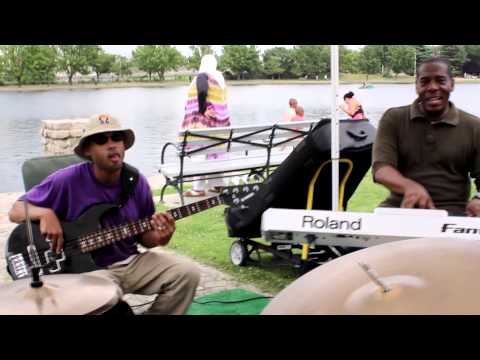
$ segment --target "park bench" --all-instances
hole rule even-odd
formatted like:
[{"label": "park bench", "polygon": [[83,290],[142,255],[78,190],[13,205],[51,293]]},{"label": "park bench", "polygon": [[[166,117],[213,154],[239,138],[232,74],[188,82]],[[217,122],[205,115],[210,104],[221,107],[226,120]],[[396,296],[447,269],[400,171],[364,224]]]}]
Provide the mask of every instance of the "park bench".
[{"label": "park bench", "polygon": [[[168,142],[162,147],[160,172],[165,178],[165,183],[161,190],[160,201],[162,201],[166,187],[173,185],[180,197],[182,206],[184,204],[183,193],[183,183],[193,181],[195,177],[200,176],[210,179],[222,177],[246,176],[262,181],[269,176],[271,169],[281,164],[291,151],[313,128],[319,120],[309,120],[305,121],[247,126],[184,130],[179,132],[176,143]],[[166,152],[171,146],[176,150],[173,156],[166,161]],[[218,159],[206,159],[206,154],[223,153]]]}]

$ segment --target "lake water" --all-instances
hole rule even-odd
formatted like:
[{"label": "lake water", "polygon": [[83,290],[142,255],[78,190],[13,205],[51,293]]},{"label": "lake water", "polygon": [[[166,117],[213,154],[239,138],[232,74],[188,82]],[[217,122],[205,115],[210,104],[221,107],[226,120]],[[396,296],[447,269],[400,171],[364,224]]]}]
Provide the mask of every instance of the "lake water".
[{"label": "lake water", "polygon": [[[126,161],[131,163],[147,176],[158,174],[162,146],[169,141],[174,141],[182,119],[187,86],[178,87],[103,89],[30,92],[0,92],[0,173],[3,179],[0,183],[0,192],[22,191],[21,165],[25,159],[43,155],[40,132],[40,121],[46,119],[58,119],[87,117],[95,113],[110,113],[118,117],[124,126],[131,127],[136,133],[136,144],[127,152]],[[229,87],[229,103],[232,125],[240,125],[272,123],[281,121],[290,97],[295,97],[304,108],[308,119],[330,117],[331,94],[329,85],[243,85]],[[386,109],[411,103],[415,97],[414,84],[375,85],[373,89],[358,89],[359,84],[340,86],[340,95],[352,90],[363,105],[370,120],[375,126]],[[451,97],[458,107],[480,117],[480,84],[458,84]]]}]

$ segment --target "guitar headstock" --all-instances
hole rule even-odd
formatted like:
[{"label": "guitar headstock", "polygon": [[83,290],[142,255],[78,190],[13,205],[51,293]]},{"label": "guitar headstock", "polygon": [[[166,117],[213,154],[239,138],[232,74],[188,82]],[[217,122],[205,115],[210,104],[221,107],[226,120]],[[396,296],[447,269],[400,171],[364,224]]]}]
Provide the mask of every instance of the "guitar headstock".
[{"label": "guitar headstock", "polygon": [[255,183],[253,184],[247,184],[231,186],[221,187],[219,196],[224,204],[231,206],[239,206],[243,202],[250,198],[252,196],[259,190],[263,183]]}]

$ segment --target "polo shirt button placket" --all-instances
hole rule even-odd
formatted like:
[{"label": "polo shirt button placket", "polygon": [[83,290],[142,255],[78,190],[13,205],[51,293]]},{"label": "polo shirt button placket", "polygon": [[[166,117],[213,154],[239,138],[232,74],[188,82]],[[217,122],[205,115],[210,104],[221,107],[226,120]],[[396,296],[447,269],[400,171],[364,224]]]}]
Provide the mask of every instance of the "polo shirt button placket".
[{"label": "polo shirt button placket", "polygon": [[431,133],[427,133],[426,136],[426,141],[428,145],[432,145],[435,144],[435,138],[433,134]]}]

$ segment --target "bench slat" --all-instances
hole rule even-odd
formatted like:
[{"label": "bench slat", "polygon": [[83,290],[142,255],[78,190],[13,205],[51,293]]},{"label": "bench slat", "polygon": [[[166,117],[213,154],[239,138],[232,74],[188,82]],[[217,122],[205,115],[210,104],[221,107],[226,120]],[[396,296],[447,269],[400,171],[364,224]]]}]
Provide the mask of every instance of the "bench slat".
[{"label": "bench slat", "polygon": [[[266,156],[243,156],[221,160],[195,161],[188,161],[185,159],[183,171],[183,176],[194,176],[202,174],[211,174],[246,170],[254,168],[260,168],[266,166]],[[178,163],[169,163],[161,166],[160,171],[161,173],[170,178],[178,178],[180,171],[180,167]],[[281,153],[273,154],[270,159],[270,166],[278,166],[289,155],[289,151]]]}]

